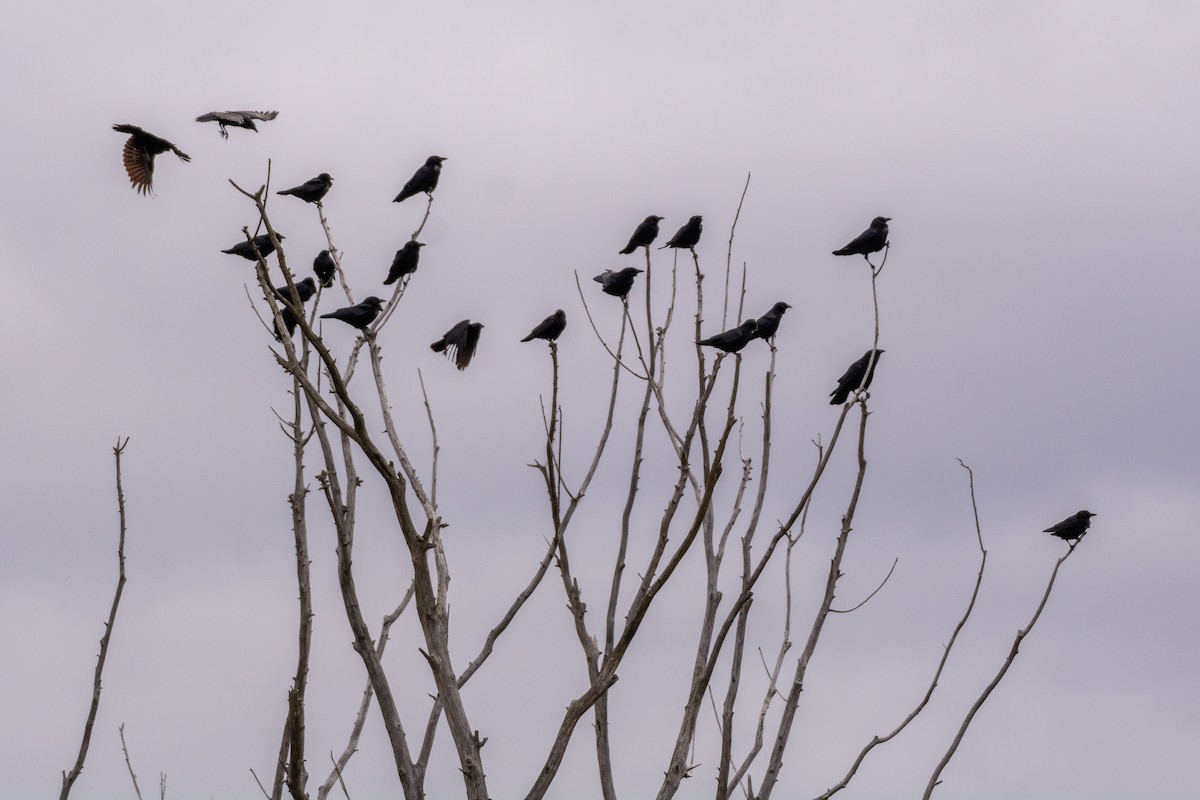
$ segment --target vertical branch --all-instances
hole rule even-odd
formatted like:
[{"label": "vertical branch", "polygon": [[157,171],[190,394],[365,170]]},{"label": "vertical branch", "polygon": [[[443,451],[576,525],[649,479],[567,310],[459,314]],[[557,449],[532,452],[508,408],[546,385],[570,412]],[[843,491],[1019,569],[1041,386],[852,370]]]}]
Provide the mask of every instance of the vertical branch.
[{"label": "vertical branch", "polygon": [[1059,568],[1074,551],[1073,547],[1056,561],[1043,595],[1032,617],[1025,628],[1018,630],[1009,653],[995,677],[986,687],[967,713],[949,748],[933,772],[922,796],[922,800],[929,800],[935,788],[940,782],[940,775],[954,755],[976,714],[1004,677],[1016,658],[1022,641],[1032,630],[1046,605],[1054,585]]},{"label": "vertical branch", "polygon": [[128,442],[128,436],[123,442],[119,439],[113,449],[115,464],[116,486],[119,520],[119,541],[118,552],[119,576],[110,611],[100,643],[100,649],[94,673],[93,692],[88,716],[85,723],[81,745],[75,764],[69,772],[64,771],[60,800],[66,800],[74,783],[83,769],[98,709],[101,691],[101,681],[113,627],[126,580],[125,557],[126,518],[121,469],[121,457]]},{"label": "vertical branch", "polygon": [[[131,762],[124,735],[124,723],[122,723],[118,729],[125,760],[138,800],[142,800],[142,797],[135,772],[132,767]],[[165,776],[163,781],[165,784]]]}]

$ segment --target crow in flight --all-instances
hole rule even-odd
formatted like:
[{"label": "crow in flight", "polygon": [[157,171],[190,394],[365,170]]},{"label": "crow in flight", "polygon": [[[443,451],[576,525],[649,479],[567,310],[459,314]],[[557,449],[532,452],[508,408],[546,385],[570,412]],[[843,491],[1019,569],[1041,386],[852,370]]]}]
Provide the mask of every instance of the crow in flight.
[{"label": "crow in flight", "polygon": [[411,239],[400,249],[396,252],[388,274],[383,285],[391,285],[402,277],[413,273],[417,270],[420,254],[420,249],[424,244]]},{"label": "crow in flight", "polygon": [[173,152],[185,162],[190,162],[190,156],[183,152],[172,143],[148,132],[137,126],[128,124],[115,124],[112,129],[118,132],[130,134],[123,148],[123,163],[132,186],[139,193],[153,195],[153,183],[154,157],[169,150]]},{"label": "crow in flight", "polygon": [[321,315],[321,318],[330,318],[342,321],[360,330],[365,330],[376,318],[382,309],[382,299],[370,295],[357,305],[341,308],[329,313]]},{"label": "crow in flight", "polygon": [[434,352],[444,352],[447,358],[452,359],[460,371],[466,369],[475,353],[483,324],[464,319],[447,331],[442,338],[429,345]]},{"label": "crow in flight", "polygon": [[[271,242],[269,234],[261,234],[253,238],[253,243],[244,240],[221,252],[240,256],[248,260],[257,261],[257,256],[255,250],[265,258],[275,251],[275,246]],[[281,241],[285,239],[284,235],[276,233],[277,240]]]},{"label": "crow in flight", "polygon": [[775,336],[782,317],[786,310],[792,307],[788,303],[780,301],[774,304],[770,310],[757,320],[757,326],[754,337],[766,340]]},{"label": "crow in flight", "polygon": [[617,271],[611,270],[605,270],[601,275],[595,276],[593,280],[602,284],[602,291],[616,297],[625,298],[631,289],[635,277],[644,270],[631,267],[627,267]]},{"label": "crow in flight", "polygon": [[266,121],[275,119],[278,113],[277,111],[260,112],[256,111],[226,111],[224,112],[209,112],[196,118],[197,122],[217,121],[220,127],[219,132],[222,138],[228,139],[228,133],[226,129],[228,126],[244,128],[257,132],[257,128],[254,122],[255,119]]},{"label": "crow in flight", "polygon": [[[854,362],[838,380],[838,386],[831,394],[831,406],[846,402],[850,394],[858,390],[861,383],[864,391],[870,387],[879,358],[885,350],[869,350],[858,360]],[[875,357],[869,372],[866,372],[873,353]],[[863,380],[864,372],[866,376],[865,383]]]},{"label": "crow in flight", "polygon": [[889,230],[887,224],[891,218],[878,216],[872,220],[869,228],[841,249],[833,251],[834,255],[844,256],[851,255],[863,255],[865,259],[869,254],[880,251],[887,243]]},{"label": "crow in flight", "polygon": [[277,192],[278,195],[290,195],[298,197],[308,203],[320,202],[330,189],[333,180],[328,173],[323,173],[299,186]]},{"label": "crow in flight", "polygon": [[442,162],[447,158],[438,156],[430,156],[422,166],[418,168],[411,178],[392,202],[400,202],[418,193],[424,192],[432,196],[432,192],[437,186],[440,175]]},{"label": "crow in flight", "polygon": [[1066,541],[1074,541],[1076,545],[1090,527],[1091,520],[1096,514],[1086,510],[1081,511],[1042,531],[1047,532]]},{"label": "crow in flight", "polygon": [[702,217],[697,215],[690,218],[676,233],[668,242],[658,249],[671,248],[691,249],[698,243],[702,230]]},{"label": "crow in flight", "polygon": [[659,223],[664,217],[651,215],[638,225],[625,248],[619,251],[620,254],[631,254],[639,247],[649,247],[659,234]]},{"label": "crow in flight", "polygon": [[551,315],[547,317],[541,322],[525,337],[520,341],[527,342],[536,338],[552,342],[556,341],[566,327],[566,315],[562,309],[558,309]]},{"label": "crow in flight", "polygon": [[322,250],[315,258],[313,264],[314,273],[321,282],[322,287],[328,288],[332,286],[336,272],[336,264],[331,255],[329,250]]}]

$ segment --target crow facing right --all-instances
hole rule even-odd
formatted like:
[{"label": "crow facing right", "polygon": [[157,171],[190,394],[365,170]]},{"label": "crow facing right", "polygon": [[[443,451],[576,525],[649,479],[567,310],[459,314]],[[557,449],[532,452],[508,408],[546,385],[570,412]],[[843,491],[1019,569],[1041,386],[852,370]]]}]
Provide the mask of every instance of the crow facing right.
[{"label": "crow facing right", "polygon": [[391,285],[402,277],[413,273],[417,270],[420,254],[420,249],[424,244],[411,239],[402,246],[396,253],[383,285]]},{"label": "crow facing right", "polygon": [[[290,292],[288,286],[276,287],[273,291],[275,295],[280,301],[280,315],[289,337],[293,336],[297,322],[296,315],[291,305],[301,306],[309,300],[316,292],[315,282],[311,277],[303,280],[295,283],[295,292]],[[273,324],[276,339],[282,341],[283,338],[277,324]]]},{"label": "crow facing right", "polygon": [[698,345],[712,346],[726,353],[737,353],[756,337],[757,322],[750,318],[737,327],[723,332],[697,342]]},{"label": "crow facing right", "polygon": [[668,242],[658,249],[670,248],[693,249],[698,242],[702,232],[702,217],[697,215],[691,217],[676,233]]},{"label": "crow facing right", "polygon": [[[879,358],[885,351],[881,350],[868,350],[861,358],[854,362],[838,380],[838,386],[831,394],[830,405],[836,405],[846,402],[850,394],[858,390],[861,383],[864,392],[870,386],[874,376],[875,368],[878,364]],[[875,357],[868,373],[867,371],[873,352]],[[866,378],[865,383],[862,379],[866,372]]]},{"label": "crow facing right", "polygon": [[442,163],[447,158],[435,155],[428,158],[423,166],[418,168],[411,178],[404,186],[399,194],[394,198],[393,202],[400,202],[418,193],[425,192],[431,197],[433,191],[438,185]]},{"label": "crow facing right", "polygon": [[655,215],[650,215],[638,225],[624,249],[620,250],[618,254],[631,254],[639,247],[649,247],[659,234],[659,222],[665,218]]},{"label": "crow facing right", "polygon": [[132,186],[139,193],[153,195],[153,185],[154,157],[168,150],[172,151],[183,161],[190,162],[191,158],[172,143],[131,124],[114,124],[113,131],[130,134],[123,148],[123,163]]},{"label": "crow facing right", "polygon": [[624,299],[632,288],[634,280],[643,270],[632,267],[627,267],[617,271],[607,270],[592,279],[597,282],[602,284],[602,292]]},{"label": "crow facing right", "polygon": [[382,299],[370,295],[357,305],[341,308],[326,314],[322,314],[321,318],[330,318],[342,321],[360,330],[365,330],[376,318],[382,309]]},{"label": "crow facing right", "polygon": [[257,119],[265,121],[273,120],[278,115],[277,111],[260,112],[256,111],[226,111],[224,112],[209,112],[196,118],[197,122],[217,121],[220,127],[219,131],[222,138],[228,139],[227,127],[239,127],[257,132],[257,128],[253,120]]},{"label": "crow facing right", "polygon": [[278,195],[290,195],[298,197],[308,203],[319,203],[329,190],[334,179],[327,173],[322,173],[301,185],[277,192]]},{"label": "crow facing right", "polygon": [[551,315],[547,317],[534,328],[521,342],[527,342],[535,339],[542,339],[551,342],[556,341],[566,327],[566,315],[562,309],[558,309]]},{"label": "crow facing right", "polygon": [[831,253],[838,256],[855,255],[863,255],[865,259],[869,254],[877,252],[887,244],[889,230],[887,224],[892,218],[877,216],[872,221],[867,229],[844,247]]},{"label": "crow facing right", "polygon": [[1081,510],[1075,514],[1042,531],[1047,532],[1066,541],[1074,541],[1076,545],[1087,531],[1091,524],[1091,520],[1096,514],[1086,510]]},{"label": "crow facing right", "polygon": [[452,326],[439,340],[432,343],[430,347],[434,352],[445,353],[446,357],[454,361],[458,370],[462,371],[469,365],[475,353],[483,324],[465,319]]},{"label": "crow facing right", "polygon": [[785,302],[780,301],[774,304],[770,310],[757,320],[757,326],[754,337],[766,340],[775,336],[783,315],[791,306]]},{"label": "crow facing right", "polygon": [[[275,247],[270,238],[270,234],[261,234],[253,238],[253,244],[249,241],[244,240],[221,252],[228,254],[238,255],[248,260],[257,261],[256,249],[265,258],[275,251]],[[284,235],[276,233],[276,238],[280,241],[285,239]]]}]

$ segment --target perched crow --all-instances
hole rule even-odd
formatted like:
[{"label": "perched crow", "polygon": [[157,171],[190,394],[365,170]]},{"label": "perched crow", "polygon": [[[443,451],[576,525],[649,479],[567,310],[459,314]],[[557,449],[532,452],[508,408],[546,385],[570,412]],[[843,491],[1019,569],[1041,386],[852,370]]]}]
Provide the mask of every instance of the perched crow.
[{"label": "perched crow", "polygon": [[332,286],[336,272],[336,264],[331,255],[329,250],[322,250],[314,260],[313,265],[314,273],[321,282],[322,287],[328,288]]},{"label": "perched crow", "polygon": [[341,308],[327,314],[322,314],[321,318],[330,318],[342,321],[360,330],[365,330],[376,318],[382,309],[382,299],[370,295],[357,305]]},{"label": "perched crow", "polygon": [[891,218],[879,216],[872,220],[869,228],[841,249],[833,251],[834,255],[844,256],[851,255],[862,255],[866,257],[870,254],[880,251],[887,243],[888,235],[888,223]]},{"label": "perched crow", "polygon": [[649,247],[659,234],[659,223],[664,217],[651,215],[638,225],[625,248],[619,251],[620,254],[631,254],[639,247]]},{"label": "perched crow", "polygon": [[190,162],[190,157],[170,142],[154,135],[136,126],[128,124],[115,124],[112,129],[118,132],[130,134],[123,148],[123,162],[132,186],[138,193],[154,195],[152,183],[155,155],[171,150],[184,162]]},{"label": "perched crow", "polygon": [[452,359],[460,371],[466,369],[475,353],[483,324],[464,319],[455,325],[445,333],[443,337],[430,345],[431,349],[435,352],[444,352],[448,358]]},{"label": "perched crow", "polygon": [[224,112],[209,112],[196,118],[197,122],[217,121],[220,127],[219,132],[222,138],[228,139],[228,133],[226,129],[228,126],[244,128],[257,132],[257,128],[254,122],[255,119],[266,121],[274,120],[279,112],[275,111],[262,112],[254,111],[226,111]]},{"label": "perched crow", "polygon": [[395,197],[393,202],[400,202],[418,193],[424,192],[431,195],[433,191],[437,186],[440,175],[441,165],[446,158],[438,156],[430,156],[422,166],[418,168],[411,178],[404,186],[400,193]]},{"label": "perched crow", "polygon": [[1066,541],[1073,541],[1078,543],[1090,527],[1091,520],[1096,514],[1086,510],[1081,511],[1042,531],[1047,532]]},{"label": "perched crow", "polygon": [[[222,251],[224,253],[238,255],[248,260],[257,261],[257,256],[255,250],[265,258],[275,251],[275,247],[271,242],[269,234],[261,234],[253,238],[253,243],[244,240],[227,249]],[[285,239],[284,235],[276,233],[276,237],[280,241]]]},{"label": "perched crow", "polygon": [[320,175],[307,181],[303,184],[286,190],[278,191],[277,195],[293,195],[309,203],[319,202],[328,192],[334,179],[327,173],[321,173]]},{"label": "perched crow", "polygon": [[[303,305],[316,293],[316,286],[312,278],[307,278],[294,284],[296,292],[290,292],[287,286],[276,287],[273,291],[276,296],[281,302],[280,315],[283,321],[289,337],[293,336],[297,323],[296,316],[289,303]],[[273,324],[276,339],[282,341],[283,338],[277,324]],[[295,303],[298,297],[299,302]]]},{"label": "perched crow", "polygon": [[671,248],[691,249],[698,243],[702,230],[702,217],[697,215],[690,218],[676,233],[668,242],[658,249]]},{"label": "perched crow", "polygon": [[602,284],[602,291],[616,297],[625,298],[631,289],[635,277],[644,270],[631,267],[627,267],[617,271],[607,269],[600,275],[594,277],[595,281]]},{"label": "perched crow", "polygon": [[391,285],[402,277],[413,273],[417,270],[420,254],[420,249],[424,244],[411,239],[400,249],[396,252],[388,274],[383,285]]},{"label": "perched crow", "polygon": [[558,309],[554,313],[543,320],[525,337],[520,341],[527,342],[536,338],[553,342],[560,336],[566,326],[566,315],[562,309]]},{"label": "perched crow", "polygon": [[711,346],[728,353],[736,353],[756,337],[757,322],[750,318],[737,327],[697,342],[697,344]]},{"label": "perched crow", "polygon": [[770,310],[757,320],[757,326],[754,337],[766,340],[775,336],[782,317],[786,310],[792,307],[788,303],[780,301],[774,304]]},{"label": "perched crow", "polygon": [[[873,379],[875,368],[884,350],[868,350],[863,357],[853,363],[838,380],[838,386],[831,394],[831,406],[846,402],[850,394],[858,390],[861,383],[864,390],[869,388]],[[867,372],[868,364],[871,360],[872,353],[876,354],[869,373]],[[866,372],[866,378],[865,383],[862,379]]]}]

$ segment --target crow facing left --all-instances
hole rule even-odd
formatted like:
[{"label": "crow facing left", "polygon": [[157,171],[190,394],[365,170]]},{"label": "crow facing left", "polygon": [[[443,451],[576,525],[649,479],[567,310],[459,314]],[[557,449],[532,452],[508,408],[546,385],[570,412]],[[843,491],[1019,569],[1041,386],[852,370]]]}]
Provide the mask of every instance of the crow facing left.
[{"label": "crow facing left", "polygon": [[113,131],[130,134],[124,146],[123,153],[123,163],[132,186],[138,193],[153,195],[153,185],[154,157],[169,150],[173,152],[183,161],[190,162],[191,158],[172,143],[131,124],[114,124]]}]

